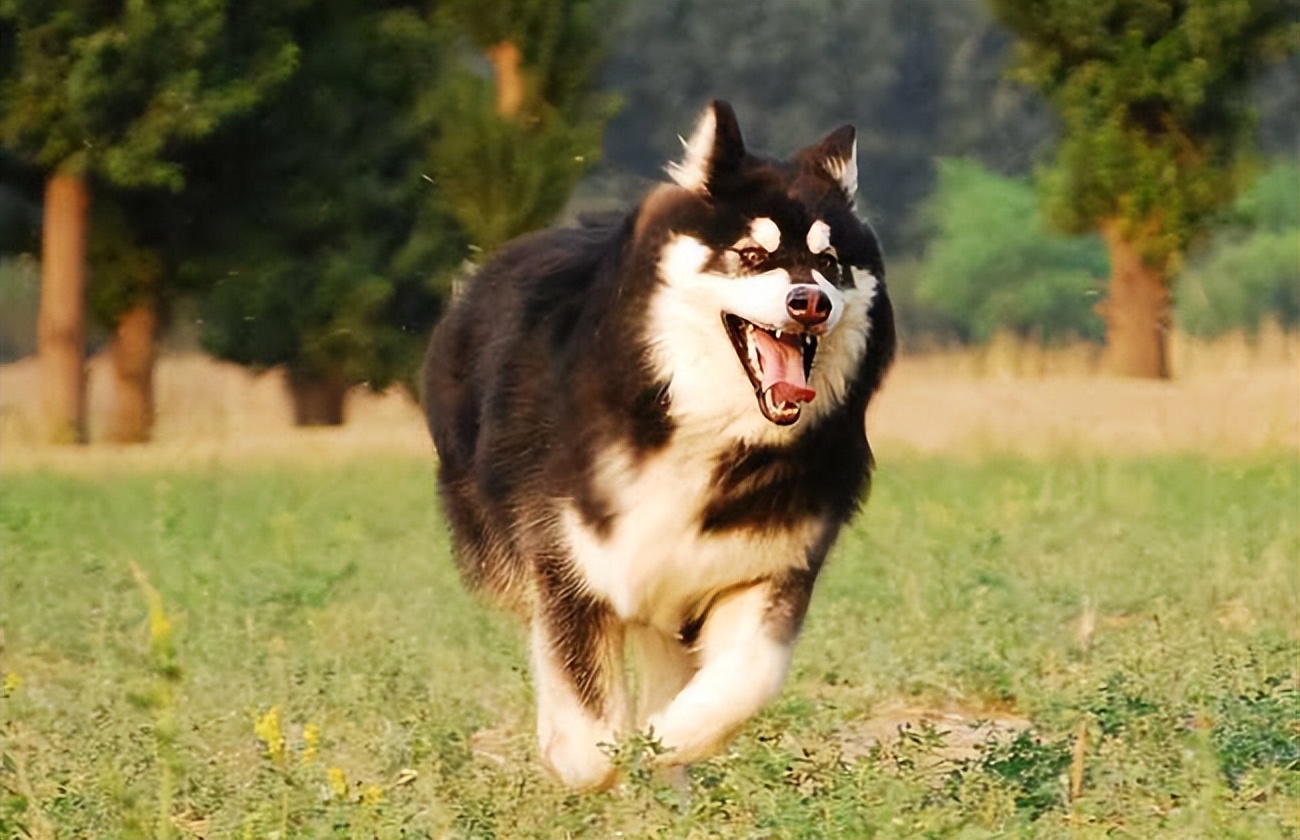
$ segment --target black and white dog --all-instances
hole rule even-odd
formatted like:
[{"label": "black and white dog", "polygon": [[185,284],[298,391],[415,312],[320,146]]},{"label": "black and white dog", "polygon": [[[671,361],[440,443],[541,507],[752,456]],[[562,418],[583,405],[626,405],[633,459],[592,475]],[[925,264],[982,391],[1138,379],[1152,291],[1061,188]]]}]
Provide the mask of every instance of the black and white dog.
[{"label": "black and white dog", "polygon": [[[857,173],[855,130],[846,125],[784,162],[747,153],[731,106],[716,101],[706,110],[666,183],[618,220],[528,235],[508,245],[480,270],[435,330],[425,361],[424,402],[440,463],[439,485],[462,577],[529,617],[540,755],[565,784],[583,789],[606,786],[616,776],[603,745],[634,731],[649,731],[663,742],[666,764],[685,764],[713,752],[780,690],[817,575],[831,546],[864,497],[873,464],[863,415],[894,354],[895,332],[878,239],[853,210]],[[631,647],[638,688],[633,704],[624,674],[625,645]]]}]

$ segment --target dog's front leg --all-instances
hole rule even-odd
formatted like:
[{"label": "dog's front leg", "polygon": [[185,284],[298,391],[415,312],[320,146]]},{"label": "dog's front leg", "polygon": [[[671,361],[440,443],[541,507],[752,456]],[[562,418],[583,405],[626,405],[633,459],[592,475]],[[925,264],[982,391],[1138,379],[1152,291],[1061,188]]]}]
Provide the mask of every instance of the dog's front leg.
[{"label": "dog's front leg", "polygon": [[566,573],[567,562],[541,572],[531,625],[531,663],[536,692],[538,744],[543,761],[566,786],[581,789],[603,789],[615,782],[615,770],[600,744],[615,743],[626,728],[627,702],[623,671],[624,628],[608,605],[590,594]]},{"label": "dog's front leg", "polygon": [[648,725],[670,751],[664,758],[669,763],[686,764],[711,754],[764,705],[779,693],[790,663],[793,646],[811,586],[810,578],[802,590],[792,591],[786,581],[765,581],[725,593],[710,609],[698,641],[699,670],[665,709],[651,716]]}]

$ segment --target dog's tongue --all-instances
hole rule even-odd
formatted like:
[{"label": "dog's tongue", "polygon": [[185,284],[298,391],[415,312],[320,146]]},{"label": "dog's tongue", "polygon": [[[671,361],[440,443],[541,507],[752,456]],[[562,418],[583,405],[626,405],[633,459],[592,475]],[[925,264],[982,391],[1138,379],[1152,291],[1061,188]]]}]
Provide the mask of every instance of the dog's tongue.
[{"label": "dog's tongue", "polygon": [[764,392],[771,390],[773,399],[778,405],[785,403],[793,404],[811,401],[816,395],[814,390],[808,387],[804,369],[802,348],[797,344],[789,344],[777,339],[766,331],[755,329],[753,333],[761,364],[761,387]]}]

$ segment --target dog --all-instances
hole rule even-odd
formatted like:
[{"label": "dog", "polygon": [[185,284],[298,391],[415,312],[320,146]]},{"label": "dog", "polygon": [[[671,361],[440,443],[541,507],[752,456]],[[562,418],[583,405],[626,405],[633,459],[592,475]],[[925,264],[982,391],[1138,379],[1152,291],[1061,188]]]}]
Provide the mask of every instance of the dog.
[{"label": "dog", "polygon": [[[528,618],[540,757],[564,785],[599,790],[617,781],[609,746],[637,731],[658,739],[664,750],[657,760],[672,768],[712,755],[781,689],[819,570],[839,532],[855,513],[868,488],[874,461],[865,431],[865,411],[894,356],[895,332],[881,249],[873,230],[854,211],[858,175],[855,130],[845,125],[783,162],[747,152],[733,108],[717,100],[707,107],[664,182],[625,215],[526,235],[506,245],[474,275],[433,330],[424,365],[423,404],[439,460],[438,488],[461,577],[470,589],[490,594]],[[634,703],[624,668],[627,647],[637,676]]]}]

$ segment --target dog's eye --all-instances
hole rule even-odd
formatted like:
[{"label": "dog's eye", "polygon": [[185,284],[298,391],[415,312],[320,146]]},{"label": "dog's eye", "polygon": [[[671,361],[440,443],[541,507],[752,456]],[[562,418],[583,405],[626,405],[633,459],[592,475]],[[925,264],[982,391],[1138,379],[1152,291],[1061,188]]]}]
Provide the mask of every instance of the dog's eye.
[{"label": "dog's eye", "polygon": [[754,247],[740,248],[737,252],[744,267],[750,269],[757,269],[766,262],[769,256],[768,252],[763,249]]},{"label": "dog's eye", "polygon": [[834,257],[826,253],[822,253],[817,256],[817,269],[825,275],[828,279],[837,276],[839,272],[839,263]]}]

